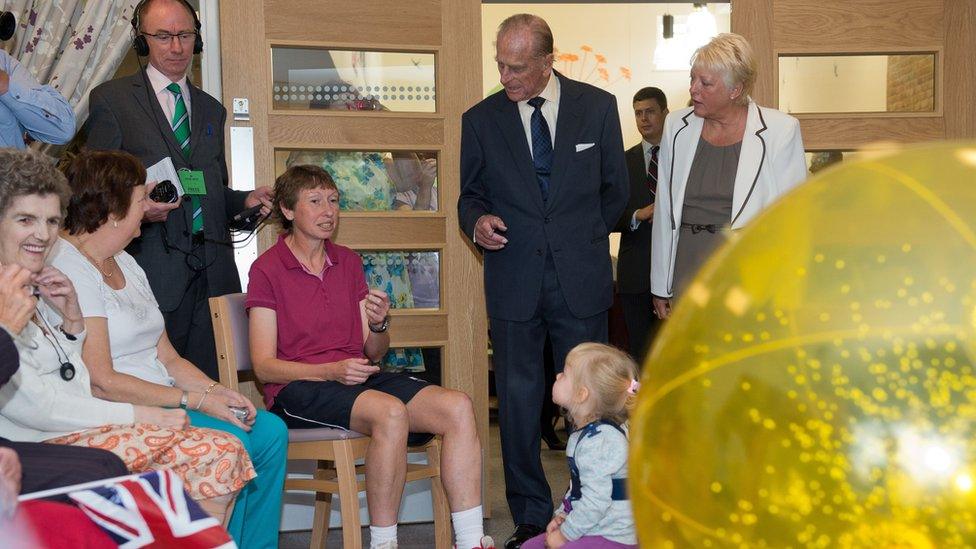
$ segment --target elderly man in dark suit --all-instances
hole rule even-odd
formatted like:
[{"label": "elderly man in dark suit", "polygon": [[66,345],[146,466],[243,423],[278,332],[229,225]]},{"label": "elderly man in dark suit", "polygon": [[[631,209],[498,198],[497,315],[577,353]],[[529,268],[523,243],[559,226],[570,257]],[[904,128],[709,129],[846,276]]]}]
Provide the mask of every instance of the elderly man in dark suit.
[{"label": "elderly man in dark suit", "polygon": [[625,152],[630,182],[630,196],[628,204],[614,231],[621,233],[621,238],[617,264],[617,288],[628,333],[629,353],[641,362],[658,324],[654,315],[650,285],[651,240],[657,179],[658,155],[665,117],[668,113],[667,100],[663,91],[655,87],[646,87],[639,90],[633,98],[633,109],[638,130],[642,137],[642,141]]},{"label": "elderly man in dark suit", "polygon": [[228,189],[228,177],[224,154],[224,129],[227,112],[217,100],[191,84],[185,76],[194,54],[202,51],[199,20],[186,0],[145,0],[136,7],[133,18],[136,52],[148,58],[148,65],[139,73],[102,84],[90,92],[91,113],[84,130],[88,148],[124,150],[136,156],[148,167],[169,156],[187,193],[181,202],[161,203],[149,200],[140,237],[127,249],[144,269],[165,318],[167,333],[178,353],[214,379],[218,377],[208,298],[241,291],[227,221],[243,209],[263,204],[270,209],[270,189],[262,186],[250,193]]},{"label": "elderly man in dark suit", "polygon": [[512,549],[541,532],[552,516],[551,493],[541,465],[539,420],[544,390],[543,347],[547,333],[551,338],[557,369],[561,369],[568,351],[579,342],[607,340],[607,312],[612,302],[612,278],[608,236],[626,204],[628,193],[622,140],[615,99],[605,91],[570,79],[553,71],[553,36],[545,20],[524,13],[507,18],[499,27],[495,55],[503,89],[474,106],[462,116],[461,171],[462,187],[458,205],[461,228],[484,253],[485,291],[490,324],[507,496],[516,530],[505,546]]}]

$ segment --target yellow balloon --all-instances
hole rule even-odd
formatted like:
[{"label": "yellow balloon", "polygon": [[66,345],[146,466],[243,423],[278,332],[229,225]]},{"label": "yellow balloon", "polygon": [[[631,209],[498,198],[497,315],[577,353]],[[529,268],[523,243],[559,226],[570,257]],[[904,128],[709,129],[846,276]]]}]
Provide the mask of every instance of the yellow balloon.
[{"label": "yellow balloon", "polygon": [[883,158],[843,164],[808,181],[731,238],[703,267],[660,334],[644,366],[643,384],[631,424],[630,486],[641,547],[876,547],[933,548],[976,546],[976,289],[976,143],[948,143],[902,151]]}]

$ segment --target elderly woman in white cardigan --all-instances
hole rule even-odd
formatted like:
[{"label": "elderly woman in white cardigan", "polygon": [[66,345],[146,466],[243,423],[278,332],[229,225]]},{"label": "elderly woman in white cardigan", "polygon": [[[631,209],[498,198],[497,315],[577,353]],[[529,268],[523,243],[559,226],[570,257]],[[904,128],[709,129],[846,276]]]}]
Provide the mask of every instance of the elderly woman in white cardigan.
[{"label": "elderly woman in white cardigan", "polygon": [[[20,360],[19,369],[0,390],[0,437],[20,441],[104,448],[116,454],[133,473],[169,467],[182,478],[190,495],[208,512],[222,521],[233,497],[256,475],[250,459],[237,437],[220,431],[190,427],[184,410],[106,401],[92,396],[89,372],[80,355],[87,332],[73,284],[63,273],[45,263],[56,241],[70,191],[64,178],[44,156],[28,151],[0,148],[0,260],[1,265],[17,264],[31,273],[28,281],[38,296],[32,318],[14,337]],[[119,231],[138,231],[138,215],[130,225],[119,219]],[[145,193],[144,187],[133,192]]]},{"label": "elderly woman in white cardigan", "polygon": [[739,229],[783,194],[804,180],[807,175],[799,124],[796,119],[777,110],[759,106],[748,97],[756,79],[756,66],[751,48],[744,37],[724,32],[696,51],[692,59],[690,91],[693,106],[670,113],[666,119],[661,144],[655,218],[652,236],[651,289],[655,313],[660,319],[670,316],[672,299],[681,294],[706,258],[722,241],[723,229]]}]

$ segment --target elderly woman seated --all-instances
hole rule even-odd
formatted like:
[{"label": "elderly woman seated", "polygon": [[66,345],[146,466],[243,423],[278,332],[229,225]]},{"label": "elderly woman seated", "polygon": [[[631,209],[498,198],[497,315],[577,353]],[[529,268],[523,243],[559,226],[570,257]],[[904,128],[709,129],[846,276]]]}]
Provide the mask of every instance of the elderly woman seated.
[{"label": "elderly woman seated", "polygon": [[274,213],[285,231],[276,244],[256,260],[251,269],[246,305],[249,311],[251,356],[256,374],[264,381],[267,406],[294,428],[334,426],[369,434],[372,438],[366,454],[366,488],[372,547],[396,547],[396,520],[406,472],[407,433],[432,433],[444,436],[440,474],[448,497],[458,548],[494,547],[491,539],[483,535],[481,500],[481,447],[477,435],[472,404],[465,394],[431,385],[403,374],[380,371],[374,363],[383,357],[389,346],[389,298],[383,291],[367,288],[362,262],[355,252],[332,241],[339,222],[339,192],[329,173],[317,166],[292,166],[275,181]]},{"label": "elderly woman seated", "polygon": [[[233,497],[256,475],[251,461],[238,439],[221,431],[189,427],[185,410],[107,401],[92,396],[89,372],[80,354],[87,333],[73,283],[57,269],[44,263],[56,241],[70,191],[63,177],[46,158],[33,152],[0,149],[0,247],[0,264],[18,264],[31,272],[29,281],[39,296],[35,314],[14,339],[20,358],[20,368],[0,391],[0,436],[14,440],[104,448],[120,456],[132,472],[171,467],[184,481],[188,491],[208,512],[222,520]],[[131,224],[130,231],[137,231],[139,221],[119,220]]]},{"label": "elderly woman seated", "polygon": [[287,448],[287,427],[275,414],[258,411],[246,397],[215,382],[176,351],[167,336],[163,317],[143,269],[124,249],[138,234],[146,200],[145,171],[136,157],[124,152],[83,152],[65,170],[72,193],[67,209],[62,238],[52,255],[51,263],[73,280],[87,333],[81,354],[90,371],[93,393],[104,399],[141,405],[184,407],[193,426],[210,428],[230,433],[240,440],[250,455],[259,476],[239,494],[227,529],[242,547],[264,548],[277,546]]},{"label": "elderly woman seated", "polygon": [[[28,442],[16,442],[0,437],[0,455],[8,455],[5,467],[4,459],[0,459],[0,480],[17,471],[18,491],[26,493],[73,485],[96,480],[128,475],[128,471],[121,459],[107,450]],[[29,284],[31,273],[18,264],[0,265],[0,345],[0,387],[4,386],[13,376],[19,368],[19,356],[11,334],[19,334],[34,314],[37,299],[33,297]],[[64,463],[71,463],[72,467],[65,467]],[[16,471],[12,470],[15,461],[17,465]]]}]

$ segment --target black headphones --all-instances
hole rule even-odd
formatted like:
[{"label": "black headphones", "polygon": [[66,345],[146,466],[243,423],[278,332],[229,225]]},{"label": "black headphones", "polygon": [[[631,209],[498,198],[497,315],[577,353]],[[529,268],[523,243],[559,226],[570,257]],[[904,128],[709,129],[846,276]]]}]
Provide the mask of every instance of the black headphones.
[{"label": "black headphones", "polygon": [[[131,23],[134,33],[133,48],[138,56],[143,57],[148,56],[149,52],[149,45],[145,36],[141,33],[140,29],[142,13],[146,7],[152,0],[143,0],[135,7]],[[201,23],[193,6],[186,0],[178,0],[191,14],[193,18],[196,35],[193,48],[193,54],[200,54],[203,50],[203,42],[201,34]]]}]

